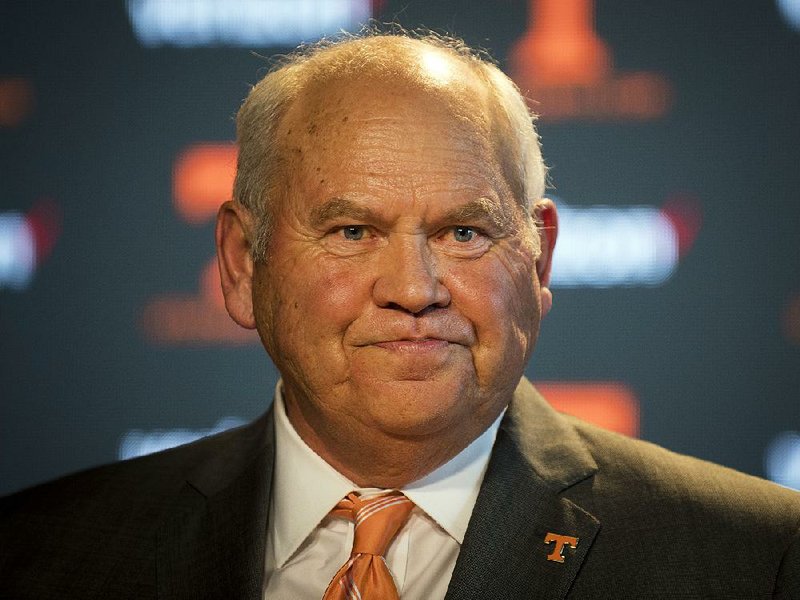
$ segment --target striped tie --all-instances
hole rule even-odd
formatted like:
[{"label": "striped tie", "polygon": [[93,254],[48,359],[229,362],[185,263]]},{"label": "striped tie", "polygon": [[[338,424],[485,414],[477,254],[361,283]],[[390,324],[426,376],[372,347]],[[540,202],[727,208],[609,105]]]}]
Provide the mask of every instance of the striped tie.
[{"label": "striped tie", "polygon": [[329,514],[351,519],[355,524],[354,541],[350,559],[342,566],[333,578],[324,595],[322,600],[400,600],[396,588],[383,556],[388,546],[407,518],[414,504],[400,492],[392,492],[367,499],[362,499],[354,493],[349,493]]}]

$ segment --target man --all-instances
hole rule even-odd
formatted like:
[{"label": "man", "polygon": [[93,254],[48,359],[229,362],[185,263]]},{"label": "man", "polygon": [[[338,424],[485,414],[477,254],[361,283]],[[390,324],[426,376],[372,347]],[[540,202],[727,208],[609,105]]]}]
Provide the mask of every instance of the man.
[{"label": "man", "polygon": [[220,209],[216,236],[226,309],[239,325],[256,329],[282,376],[271,411],[249,426],[170,451],[66,478],[2,500],[2,597],[227,598],[800,598],[800,501],[797,494],[750,477],[603,431],[553,412],[522,375],[553,297],[547,287],[557,228],[556,208],[544,196],[544,171],[538,140],[525,104],[513,85],[498,69],[460,46],[438,39],[390,35],[359,38],[308,49],[272,72],[253,89],[238,115],[239,163],[233,200]]}]

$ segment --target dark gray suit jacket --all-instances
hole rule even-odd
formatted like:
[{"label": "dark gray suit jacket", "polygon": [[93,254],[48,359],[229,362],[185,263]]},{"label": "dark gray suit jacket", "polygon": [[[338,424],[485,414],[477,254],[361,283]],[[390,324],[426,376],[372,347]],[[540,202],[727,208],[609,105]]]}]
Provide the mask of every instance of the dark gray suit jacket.
[{"label": "dark gray suit jacket", "polygon": [[[676,598],[800,598],[800,495],[767,482],[596,428],[554,412],[526,380],[522,381],[500,429],[490,462],[449,587],[447,599]],[[250,425],[176,449],[74,475],[0,499],[0,598],[245,598],[260,599],[274,448],[272,417],[270,412]],[[548,533],[579,538],[575,548],[563,547],[563,563],[548,559],[555,546],[544,542]]]}]

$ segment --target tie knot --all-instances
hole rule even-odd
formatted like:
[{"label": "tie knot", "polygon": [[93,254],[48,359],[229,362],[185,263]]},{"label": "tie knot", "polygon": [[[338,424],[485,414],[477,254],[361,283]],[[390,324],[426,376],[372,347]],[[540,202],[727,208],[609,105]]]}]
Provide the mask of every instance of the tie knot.
[{"label": "tie knot", "polygon": [[367,499],[363,499],[354,493],[349,494],[333,508],[332,514],[350,519],[355,523],[355,529],[352,556],[359,554],[368,554],[382,556],[393,539],[406,520],[414,505],[406,496],[399,492],[392,492]]}]

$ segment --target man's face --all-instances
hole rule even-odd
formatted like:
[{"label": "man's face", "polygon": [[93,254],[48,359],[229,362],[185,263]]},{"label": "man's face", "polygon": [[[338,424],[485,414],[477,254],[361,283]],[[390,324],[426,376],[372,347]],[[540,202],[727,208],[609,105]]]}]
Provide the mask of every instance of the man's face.
[{"label": "man's face", "polygon": [[421,91],[382,83],[328,85],[313,101],[295,103],[280,126],[280,139],[290,160],[266,261],[255,265],[253,297],[255,318],[262,340],[284,378],[287,412],[296,429],[313,447],[345,442],[366,432],[394,439],[423,440],[431,436],[456,436],[465,445],[485,428],[509,401],[538,335],[541,309],[536,263],[539,236],[504,181],[482,115],[472,119],[455,116],[451,108]]}]

